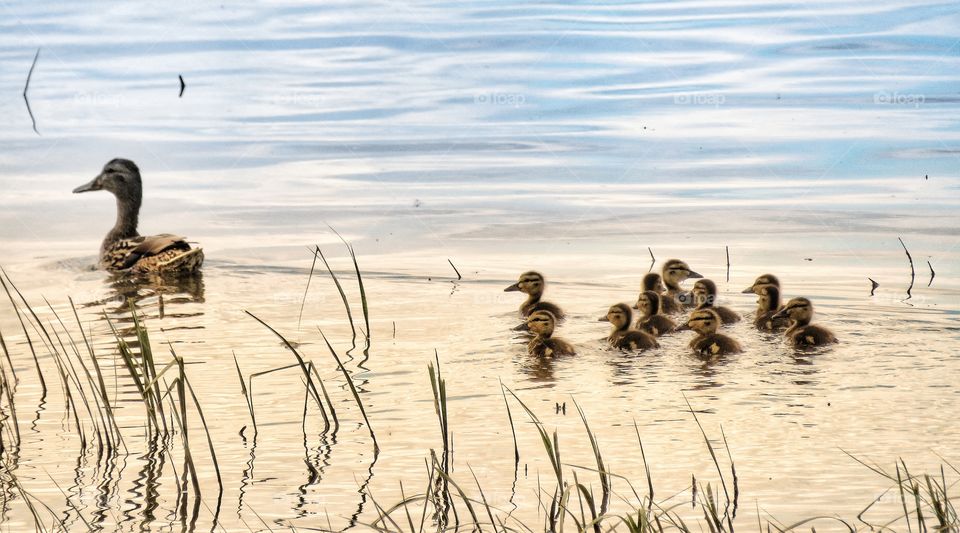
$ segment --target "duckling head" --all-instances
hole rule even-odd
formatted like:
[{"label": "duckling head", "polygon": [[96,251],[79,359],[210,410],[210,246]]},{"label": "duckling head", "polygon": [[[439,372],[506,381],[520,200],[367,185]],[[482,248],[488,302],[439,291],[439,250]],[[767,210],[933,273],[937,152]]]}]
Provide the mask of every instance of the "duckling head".
[{"label": "duckling head", "polygon": [[638,309],[641,316],[646,317],[652,316],[658,314],[660,311],[661,301],[660,296],[656,291],[648,290],[643,292],[639,295],[637,303],[634,308]]},{"label": "duckling head", "polygon": [[545,281],[543,277],[540,273],[533,271],[529,271],[522,274],[519,278],[518,282],[504,289],[505,292],[519,291],[532,296],[537,296],[542,294],[544,289]]},{"label": "duckling head", "polygon": [[665,292],[666,288],[663,283],[661,276],[657,273],[649,273],[644,276],[642,283],[642,291],[654,291],[658,293]]},{"label": "duckling head", "polygon": [[801,297],[790,299],[781,311],[777,312],[772,318],[779,318],[788,317],[796,324],[802,325],[809,324],[813,316],[813,304],[809,299]]},{"label": "duckling head", "polygon": [[718,291],[716,285],[712,280],[706,279],[699,279],[695,284],[692,290],[695,304],[699,307],[710,307],[714,305]]},{"label": "duckling head", "polygon": [[721,321],[719,315],[712,309],[707,308],[705,309],[699,309],[692,312],[686,324],[687,328],[693,330],[701,335],[707,335],[716,333]]},{"label": "duckling head", "polygon": [[610,307],[606,315],[600,318],[599,321],[609,321],[615,331],[624,330],[630,327],[632,319],[632,312],[630,308],[627,304],[619,303]]},{"label": "duckling head", "polygon": [[745,294],[754,293],[759,294],[759,288],[765,285],[772,285],[778,288],[780,287],[779,279],[774,275],[769,273],[758,276],[752,285],[744,289],[741,293]]},{"label": "duckling head", "polygon": [[762,285],[757,288],[758,294],[758,301],[757,299],[758,309],[762,312],[768,312],[775,311],[781,306],[780,291],[778,286],[770,284]]},{"label": "duckling head", "polygon": [[134,204],[139,207],[142,196],[142,186],[140,173],[138,168],[132,161],[118,158],[110,161],[104,166],[100,174],[89,182],[74,189],[72,193],[80,193],[92,191],[105,190],[114,194],[119,203]]},{"label": "duckling head", "polygon": [[687,279],[692,278],[703,278],[701,274],[691,270],[689,266],[683,261],[676,259],[670,259],[664,265],[662,271],[662,278],[667,287],[678,289],[680,284]]},{"label": "duckling head", "polygon": [[539,310],[532,313],[527,317],[527,329],[535,335],[542,337],[550,337],[554,331],[556,323],[556,317],[548,311]]}]

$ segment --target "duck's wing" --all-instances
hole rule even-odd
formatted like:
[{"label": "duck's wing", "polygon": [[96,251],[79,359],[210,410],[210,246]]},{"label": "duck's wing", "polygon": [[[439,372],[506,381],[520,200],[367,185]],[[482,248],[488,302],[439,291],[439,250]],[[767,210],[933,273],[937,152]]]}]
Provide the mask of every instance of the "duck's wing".
[{"label": "duck's wing", "polygon": [[158,255],[168,250],[189,250],[190,246],[185,237],[169,234],[160,234],[146,237],[128,252],[124,258],[120,268],[125,269],[132,267],[139,261],[144,258]]}]

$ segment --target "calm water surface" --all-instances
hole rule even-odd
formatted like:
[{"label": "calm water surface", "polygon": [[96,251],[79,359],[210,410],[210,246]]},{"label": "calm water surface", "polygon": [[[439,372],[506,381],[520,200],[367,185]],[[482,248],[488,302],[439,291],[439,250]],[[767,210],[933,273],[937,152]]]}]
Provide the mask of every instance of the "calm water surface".
[{"label": "calm water surface", "polygon": [[[29,349],[12,306],[0,304],[0,325],[21,381],[15,394],[22,441],[13,471],[26,489],[80,531],[95,523],[107,530],[181,529],[176,512],[180,453],[162,454],[144,440],[144,418],[102,313],[124,325],[120,300],[136,298],[161,362],[171,347],[183,357],[210,427],[225,485],[220,507],[201,427],[190,422],[205,497],[195,527],[232,531],[359,527],[378,518],[373,501],[388,506],[427,487],[426,457],[441,445],[426,366],[438,352],[449,392],[454,476],[472,493],[474,470],[491,505],[537,527],[537,481],[549,486],[551,469],[533,426],[514,403],[521,458],[517,470],[501,385],[509,386],[559,437],[565,463],[592,465],[590,446],[572,401],[582,406],[612,471],[646,484],[633,421],[637,422],[659,499],[689,503],[691,476],[716,485],[717,475],[686,399],[717,446],[725,435],[739,476],[741,529],[772,518],[787,523],[820,514],[850,519],[880,496],[867,517],[881,524],[899,512],[888,482],[844,453],[892,469],[899,457],[915,472],[938,472],[943,458],[956,463],[960,328],[960,174],[960,9],[951,2],[728,2],[616,3],[328,2],[321,6],[243,2],[158,5],[4,2],[0,19],[0,262],[48,327],[64,333],[44,298],[67,320],[73,298],[119,406],[129,454],[106,466],[81,445],[58,389],[55,362],[32,330],[51,391],[43,402]],[[786,296],[807,295],[843,344],[820,353],[798,353],[742,323],[728,329],[746,346],[744,354],[706,365],[687,354],[685,335],[666,338],[655,352],[627,356],[603,348],[604,325],[595,321],[611,303],[635,301],[641,277],[651,268],[648,246],[658,262],[679,256],[720,285],[722,303],[748,314],[755,302],[739,291],[766,270],[780,274]],[[115,210],[109,195],[70,195],[116,155],[136,160],[147,187],[141,232],[177,232],[203,243],[208,259],[201,279],[186,287],[132,286],[89,268]],[[501,290],[528,268],[546,272],[550,297],[572,315],[557,333],[578,346],[578,357],[549,362],[530,360],[514,331],[520,296]],[[360,317],[359,295],[349,258],[328,223],[355,245],[370,305],[371,349],[346,356],[381,449],[377,456],[359,410],[318,331],[320,327],[341,355],[351,347],[351,332],[339,295],[324,269],[314,276],[299,320],[314,244],[322,246]],[[302,427],[303,383],[291,371],[255,378],[256,440],[234,366],[234,353],[245,376],[296,362],[291,353],[244,311],[268,321],[318,364],[342,423],[336,436],[324,435],[318,412]],[[29,92],[41,136],[32,131],[19,93],[37,47],[42,49]],[[1,518],[4,532],[33,526],[27,510],[14,501]],[[910,266],[896,237],[903,237],[916,263],[916,281],[909,299]],[[615,493],[630,499],[627,483],[614,481]],[[867,276],[881,283],[871,298]],[[448,257],[464,276],[456,283]],[[180,73],[188,87],[178,99]],[[66,326],[79,341],[75,319]]]}]

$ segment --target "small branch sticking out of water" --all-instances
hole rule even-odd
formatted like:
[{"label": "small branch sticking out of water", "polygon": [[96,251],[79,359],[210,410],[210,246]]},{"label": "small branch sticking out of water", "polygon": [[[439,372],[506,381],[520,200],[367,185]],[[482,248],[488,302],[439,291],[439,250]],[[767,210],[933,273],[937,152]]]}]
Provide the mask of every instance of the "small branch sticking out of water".
[{"label": "small branch sticking out of water", "polygon": [[461,281],[462,277],[459,271],[449,258],[448,257],[448,262],[457,274],[457,279]]},{"label": "small branch sticking out of water", "polygon": [[930,270],[930,275],[931,273],[930,279],[928,283],[928,287],[930,287],[931,286],[936,274],[930,262],[931,261],[927,261],[928,266]]},{"label": "small branch sticking out of water", "polygon": [[648,246],[648,251],[650,255],[651,259],[651,262],[650,267],[647,272],[651,272],[656,260],[651,248],[649,247]]},{"label": "small branch sticking out of water", "polygon": [[868,279],[871,283],[871,290],[870,294],[871,298],[875,294],[875,290],[879,287],[879,283],[874,280],[873,279],[868,277]]},{"label": "small branch sticking out of water", "polygon": [[730,261],[729,246],[725,246],[726,254],[726,281],[729,282],[730,280]]},{"label": "small branch sticking out of water", "polygon": [[186,87],[186,85],[182,75],[178,75],[180,86],[179,98],[182,98],[183,95]]},{"label": "small branch sticking out of water", "polygon": [[914,264],[910,253],[904,243],[901,237],[897,237],[904,250],[908,258],[911,270],[911,276],[910,283],[907,290],[908,299],[912,297],[911,292],[914,284],[915,278],[915,273]]},{"label": "small branch sticking out of water", "polygon": [[38,48],[27,76],[23,92],[23,95],[28,113],[31,119],[33,131],[38,135],[40,135],[37,127],[35,118],[32,111],[28,97],[28,91],[30,83],[40,52],[40,48]]}]

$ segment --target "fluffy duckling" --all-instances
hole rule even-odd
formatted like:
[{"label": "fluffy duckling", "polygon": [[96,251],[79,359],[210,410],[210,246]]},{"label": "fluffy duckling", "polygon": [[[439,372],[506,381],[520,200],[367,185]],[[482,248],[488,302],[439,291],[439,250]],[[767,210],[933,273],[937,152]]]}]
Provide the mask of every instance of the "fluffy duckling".
[{"label": "fluffy duckling", "polygon": [[677,325],[672,319],[660,313],[661,299],[659,294],[652,290],[648,290],[641,293],[636,304],[635,308],[639,310],[640,316],[635,326],[637,330],[643,331],[657,337],[661,335],[669,333],[675,330]]},{"label": "fluffy duckling", "polygon": [[522,274],[519,279],[518,282],[504,289],[505,292],[519,291],[528,295],[527,299],[520,307],[520,313],[522,317],[527,317],[536,311],[547,311],[552,314],[557,321],[562,321],[565,317],[564,313],[559,307],[552,303],[541,300],[545,287],[545,280],[541,273],[530,271]]},{"label": "fluffy duckling", "polygon": [[692,312],[687,323],[679,329],[692,329],[699,335],[691,341],[689,345],[699,356],[710,357],[740,353],[742,350],[740,345],[735,339],[717,332],[722,320],[714,309],[707,308],[705,309],[698,309]]},{"label": "fluffy duckling", "polygon": [[762,331],[772,332],[783,330],[790,326],[790,321],[788,317],[772,318],[782,309],[782,305],[779,286],[771,284],[761,285],[757,288],[758,299],[757,302],[758,306],[754,324],[756,328]]},{"label": "fluffy duckling", "polygon": [[694,279],[704,277],[700,274],[691,270],[689,266],[683,261],[676,259],[671,259],[666,262],[662,269],[662,277],[663,281],[666,286],[666,295],[677,300],[678,303],[688,307],[694,306],[694,302],[691,294],[682,290],[680,284],[687,279]]},{"label": "fluffy duckling", "polygon": [[713,309],[718,315],[724,325],[732,324],[738,322],[741,318],[739,314],[727,307],[715,305],[718,291],[716,285],[712,280],[706,279],[699,279],[694,286],[692,292],[697,309]]},{"label": "fluffy duckling", "polygon": [[609,321],[612,325],[612,330],[607,339],[611,346],[623,350],[643,350],[660,346],[655,337],[645,332],[631,329],[632,313],[628,305],[620,303],[610,307],[606,316],[600,318],[599,321]]},{"label": "fluffy duckling", "polygon": [[666,296],[666,288],[659,273],[649,273],[644,276],[642,283],[642,288],[641,292],[648,291],[654,291],[660,298],[660,310],[662,313],[671,314],[680,312],[682,309],[677,298]]},{"label": "fluffy duckling", "polygon": [[113,159],[105,165],[100,174],[88,183],[74,189],[74,193],[104,190],[113,193],[117,202],[117,217],[115,225],[107,234],[101,245],[99,256],[99,265],[106,270],[139,273],[192,272],[198,270],[202,264],[204,256],[201,248],[192,248],[185,238],[169,234],[142,236],[137,231],[139,212],[142,200],[142,184],[139,169],[131,160]]},{"label": "fluffy duckling", "polygon": [[556,325],[557,319],[551,312],[543,310],[535,310],[527,318],[527,326],[529,331],[536,336],[528,343],[528,354],[540,357],[553,357],[569,355],[575,355],[575,349],[571,344],[559,338],[552,337]]},{"label": "fluffy duckling", "polygon": [[791,299],[780,311],[773,315],[773,319],[788,317],[792,322],[791,326],[785,331],[785,336],[795,347],[809,347],[835,343],[839,341],[832,332],[821,326],[810,324],[813,316],[813,306],[811,301],[806,298],[799,297]]},{"label": "fluffy duckling", "polygon": [[772,285],[780,289],[780,284],[779,279],[774,275],[769,273],[758,276],[755,280],[752,285],[746,288],[741,292],[744,294],[754,293],[760,295],[759,289],[766,285]]}]

